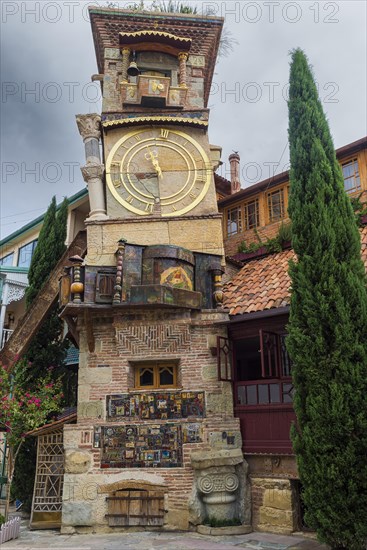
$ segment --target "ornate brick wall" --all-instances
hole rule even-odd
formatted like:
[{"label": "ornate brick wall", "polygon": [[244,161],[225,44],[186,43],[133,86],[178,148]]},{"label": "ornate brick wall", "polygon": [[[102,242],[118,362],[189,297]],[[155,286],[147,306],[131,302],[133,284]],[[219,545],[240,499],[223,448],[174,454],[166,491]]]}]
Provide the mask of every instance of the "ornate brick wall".
[{"label": "ornate brick wall", "polygon": [[[100,487],[123,480],[143,480],[165,487],[165,508],[164,527],[187,529],[190,523],[200,522],[193,506],[192,497],[194,478],[190,457],[193,451],[210,451],[241,448],[242,444],[238,420],[233,417],[233,402],[230,382],[217,382],[217,358],[210,352],[217,335],[225,335],[225,325],[219,323],[226,320],[226,314],[213,310],[194,313],[171,310],[131,310],[112,316],[99,316],[92,320],[96,344],[94,353],[87,352],[85,327],[82,322],[79,327],[81,348],[79,378],[78,424],[65,427],[66,470],[63,515],[63,532],[85,529],[86,525],[98,529],[107,529],[107,512],[106,495]],[[146,420],[136,417],[112,419],[106,415],[106,396],[120,394],[140,394],[134,386],[134,367],[137,361],[169,361],[177,363],[178,373],[177,388],[159,391],[193,392],[198,391],[205,393],[205,416],[170,419],[168,423],[184,428],[194,423],[202,440],[194,443],[182,443],[182,467],[100,468],[103,449],[95,447],[94,434],[99,427],[132,425],[145,427],[153,426],[157,430],[162,420]]]}]

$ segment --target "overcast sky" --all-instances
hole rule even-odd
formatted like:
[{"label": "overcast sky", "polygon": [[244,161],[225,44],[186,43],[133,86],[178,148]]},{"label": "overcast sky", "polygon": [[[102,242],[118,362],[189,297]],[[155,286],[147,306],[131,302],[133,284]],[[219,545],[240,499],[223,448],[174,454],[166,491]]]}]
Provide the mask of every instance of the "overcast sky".
[{"label": "overcast sky", "polygon": [[[198,6],[199,14],[208,7],[226,18],[226,26],[236,42],[229,56],[220,58],[216,68],[209,106],[211,110],[209,131],[210,141],[223,147],[223,162],[234,149],[241,154],[242,188],[288,168],[287,121],[287,86],[289,74],[289,51],[297,46],[304,49],[313,67],[323,105],[329,120],[336,149],[367,135],[366,90],[367,61],[366,50],[367,1],[363,0],[331,1],[230,1],[184,2]],[[44,212],[54,194],[59,201],[85,187],[79,167],[84,164],[84,148],[74,120],[77,113],[101,112],[99,85],[90,81],[91,75],[97,72],[93,43],[86,7],[90,5],[107,6],[107,1],[1,1],[1,66],[2,88],[1,115],[1,239]],[[228,163],[224,162],[221,174],[227,176]],[[128,1],[115,2],[121,7],[127,7]]]}]

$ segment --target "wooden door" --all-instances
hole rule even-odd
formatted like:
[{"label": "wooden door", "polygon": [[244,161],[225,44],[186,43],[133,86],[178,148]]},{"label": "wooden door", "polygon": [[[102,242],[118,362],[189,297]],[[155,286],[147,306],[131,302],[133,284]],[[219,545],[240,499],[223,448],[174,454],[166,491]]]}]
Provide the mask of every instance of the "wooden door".
[{"label": "wooden door", "polygon": [[108,513],[107,515],[109,526],[159,526],[163,525],[164,515],[164,493],[160,490],[151,490],[130,489],[126,490],[119,490],[114,492],[106,499],[108,503]]}]

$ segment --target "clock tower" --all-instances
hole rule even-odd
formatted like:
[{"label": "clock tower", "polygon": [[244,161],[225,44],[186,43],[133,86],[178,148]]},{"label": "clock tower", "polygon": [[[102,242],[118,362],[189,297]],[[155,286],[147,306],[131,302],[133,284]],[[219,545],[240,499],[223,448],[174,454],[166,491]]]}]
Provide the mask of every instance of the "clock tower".
[{"label": "clock tower", "polygon": [[[93,252],[88,254],[88,261],[104,264],[114,252],[114,245],[122,234],[130,243],[149,244],[160,242],[206,253],[223,254],[221,219],[217,209],[214,179],[214,171],[219,165],[220,148],[209,145],[208,134],[209,111],[207,105],[223,21],[219,18],[180,14],[169,15],[156,12],[133,12],[90,8],[90,15],[99,73],[91,78],[101,81],[102,97],[102,113],[100,123],[98,117],[94,122],[102,137],[103,164],[97,161],[104,173],[99,186],[90,184],[90,169],[97,162],[91,147],[86,150],[87,164],[83,172],[89,187],[92,209],[88,231],[88,240],[93,243]],[[77,116],[79,128],[84,139],[86,122],[92,120],[89,115]],[[101,232],[105,237],[102,249]],[[104,212],[109,219],[105,224]]]},{"label": "clock tower", "polygon": [[86,222],[88,250],[85,258],[74,257],[60,284],[61,313],[80,348],[77,424],[64,426],[64,445],[66,454],[62,522],[64,532],[124,528],[132,526],[189,529],[211,516],[221,520],[240,519],[247,530],[249,521],[248,490],[239,423],[233,415],[231,351],[226,335],[227,312],[222,309],[223,240],[220,216],[217,209],[214,173],[220,162],[220,147],[209,145],[207,104],[223,22],[219,17],[90,7],[89,11],[99,72],[91,78],[101,82],[103,114],[77,115],[77,124],[85,144],[86,165],[81,169],[89,190],[91,211]]}]

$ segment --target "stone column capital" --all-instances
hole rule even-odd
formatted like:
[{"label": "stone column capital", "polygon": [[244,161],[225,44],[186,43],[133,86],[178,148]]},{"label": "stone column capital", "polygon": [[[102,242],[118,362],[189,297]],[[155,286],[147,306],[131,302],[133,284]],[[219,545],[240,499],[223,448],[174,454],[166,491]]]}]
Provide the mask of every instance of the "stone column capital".
[{"label": "stone column capital", "polygon": [[93,138],[99,140],[101,135],[101,115],[94,113],[92,114],[80,115],[76,115],[76,119],[78,127],[79,132],[84,141],[88,138]]},{"label": "stone column capital", "polygon": [[180,52],[178,55],[178,59],[181,60],[186,61],[188,59],[188,55],[190,55],[186,52]]},{"label": "stone column capital", "polygon": [[81,167],[82,174],[85,182],[87,183],[91,180],[93,179],[97,179],[101,180],[103,176],[104,170],[104,166],[103,164],[91,163],[87,163],[85,166]]}]

